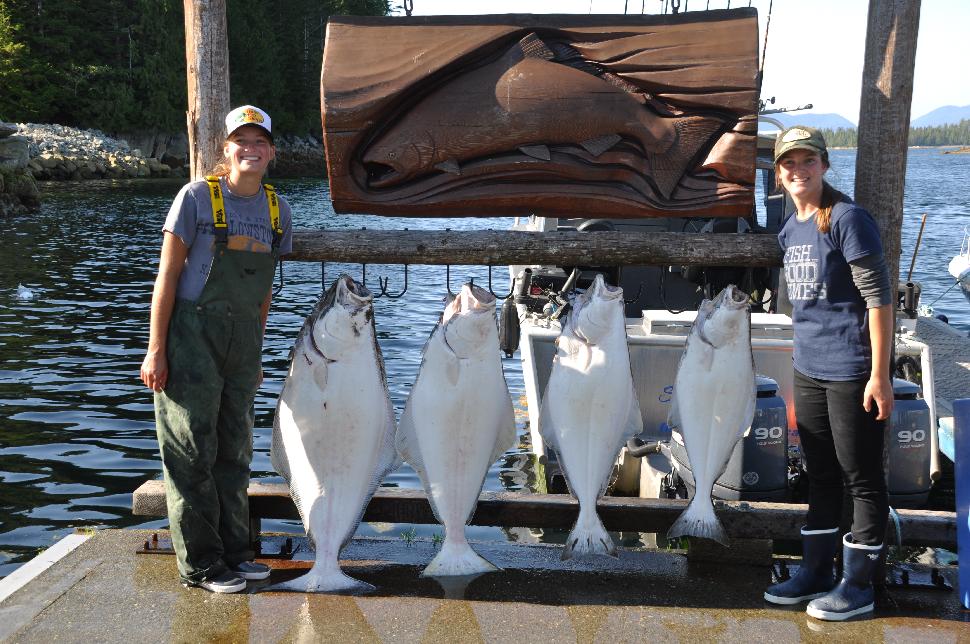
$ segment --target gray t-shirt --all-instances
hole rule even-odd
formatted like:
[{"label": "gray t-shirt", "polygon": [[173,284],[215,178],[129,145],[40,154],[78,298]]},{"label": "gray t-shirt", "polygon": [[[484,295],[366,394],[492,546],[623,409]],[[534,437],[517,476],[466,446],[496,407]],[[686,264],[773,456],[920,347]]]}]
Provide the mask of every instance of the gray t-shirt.
[{"label": "gray t-shirt", "polygon": [[[201,295],[212,263],[215,239],[211,200],[209,188],[204,179],[184,185],[173,202],[162,230],[176,234],[189,249],[185,264],[181,273],[176,294],[177,298],[194,301]],[[272,244],[272,229],[266,195],[262,187],[256,195],[248,197],[232,194],[223,178],[221,183],[228,222],[228,249],[270,253]],[[279,197],[280,217],[283,234],[279,248],[280,256],[292,251],[292,223],[291,210],[285,199]]]}]

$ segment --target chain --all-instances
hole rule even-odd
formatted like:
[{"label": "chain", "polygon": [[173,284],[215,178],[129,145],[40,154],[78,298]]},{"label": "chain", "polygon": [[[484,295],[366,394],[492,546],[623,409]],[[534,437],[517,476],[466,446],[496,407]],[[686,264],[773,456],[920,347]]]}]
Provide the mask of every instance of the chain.
[{"label": "chain", "polygon": [[407,16],[410,17],[412,14],[414,4],[414,0],[403,0],[403,6]]}]

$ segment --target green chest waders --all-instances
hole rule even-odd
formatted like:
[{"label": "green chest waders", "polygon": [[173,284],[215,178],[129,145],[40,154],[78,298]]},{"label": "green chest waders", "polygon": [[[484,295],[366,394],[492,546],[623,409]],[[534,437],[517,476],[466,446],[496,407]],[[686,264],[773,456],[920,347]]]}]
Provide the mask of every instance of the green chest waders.
[{"label": "green chest waders", "polygon": [[229,249],[226,216],[219,183],[208,179],[212,196],[216,238],[212,265],[201,294],[196,301],[178,300],[174,307],[167,338],[168,379],[164,391],[155,394],[156,425],[164,473],[171,536],[181,577],[192,584],[220,575],[230,566],[253,559],[249,530],[248,487],[252,452],[253,404],[261,373],[262,333],[260,306],[270,291],[281,237],[278,204],[270,186],[266,187],[274,233],[271,253],[262,253]]}]

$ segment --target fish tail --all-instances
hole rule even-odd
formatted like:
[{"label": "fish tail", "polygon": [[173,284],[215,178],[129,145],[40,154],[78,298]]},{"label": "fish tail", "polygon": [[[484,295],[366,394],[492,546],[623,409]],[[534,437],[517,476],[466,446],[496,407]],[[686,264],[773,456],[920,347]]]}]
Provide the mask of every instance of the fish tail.
[{"label": "fish tail", "polygon": [[440,552],[436,555],[421,574],[421,577],[460,576],[475,575],[486,572],[502,570],[477,554],[465,540],[461,542],[446,542],[442,544]]},{"label": "fish tail", "polygon": [[690,536],[714,540],[725,546],[729,546],[729,539],[714,511],[713,505],[709,499],[699,499],[695,496],[691,501],[687,508],[677,519],[667,532],[667,538],[671,539],[682,536]]},{"label": "fish tail", "polygon": [[667,152],[652,154],[653,168],[653,179],[659,191],[664,198],[669,198],[683,176],[689,168],[695,164],[695,159],[700,151],[706,146],[716,132],[722,128],[723,122],[715,118],[700,116],[692,116],[674,119],[674,130],[676,134]]},{"label": "fish tail", "polygon": [[362,593],[376,590],[373,585],[350,577],[342,572],[339,567],[323,567],[315,564],[307,573],[292,580],[275,584],[266,588],[267,591],[314,593],[342,592],[351,593]]},{"label": "fish tail", "polygon": [[590,555],[597,554],[608,555],[618,557],[616,547],[595,510],[585,510],[581,507],[580,513],[576,523],[567,539],[561,558],[567,560],[578,555]]}]

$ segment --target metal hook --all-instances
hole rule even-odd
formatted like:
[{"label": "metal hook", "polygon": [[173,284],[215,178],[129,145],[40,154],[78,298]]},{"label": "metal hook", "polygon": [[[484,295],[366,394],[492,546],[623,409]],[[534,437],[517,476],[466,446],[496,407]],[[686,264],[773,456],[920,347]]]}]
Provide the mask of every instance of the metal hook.
[{"label": "metal hook", "polygon": [[375,297],[387,296],[390,299],[399,299],[408,291],[408,264],[404,264],[404,288],[400,293],[394,294],[389,293],[387,289],[389,278],[378,278],[381,286],[381,294]]},{"label": "metal hook", "polygon": [[639,283],[638,291],[636,295],[633,299],[629,300],[624,299],[624,303],[629,305],[634,303],[639,300],[642,293],[643,287],[643,282]]},{"label": "metal hook", "polygon": [[279,261],[279,282],[273,290],[273,296],[278,295],[282,290],[284,286],[283,264],[283,260],[281,258]]},{"label": "metal hook", "polygon": [[509,293],[503,296],[498,295],[493,291],[492,284],[492,265],[488,265],[488,288],[490,293],[498,299],[504,300],[511,296],[514,290],[514,286],[510,289]]}]

